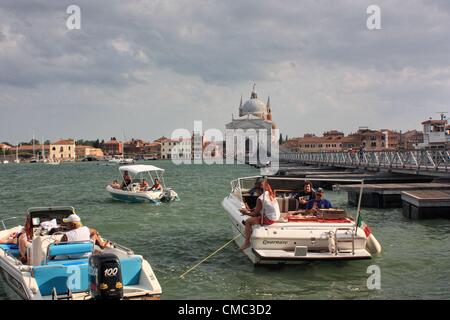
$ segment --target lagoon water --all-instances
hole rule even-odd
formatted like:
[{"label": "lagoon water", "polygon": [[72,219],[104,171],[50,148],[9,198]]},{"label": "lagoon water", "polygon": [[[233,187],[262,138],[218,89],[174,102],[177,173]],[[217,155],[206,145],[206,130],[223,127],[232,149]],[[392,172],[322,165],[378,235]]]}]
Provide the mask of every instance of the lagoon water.
[{"label": "lagoon water", "polygon": [[[296,266],[254,266],[238,249],[234,243],[189,274],[182,280],[178,276],[232,238],[231,231],[221,201],[228,194],[231,180],[238,177],[259,174],[258,170],[248,166],[190,165],[176,166],[169,161],[154,161],[150,163],[166,169],[166,183],[179,193],[182,201],[158,206],[147,204],[126,204],[112,200],[105,190],[106,184],[112,179],[118,178],[117,166],[106,166],[104,162],[84,163],[66,163],[56,166],[37,164],[17,164],[0,165],[0,219],[18,215],[22,224],[26,208],[34,206],[65,205],[74,206],[85,224],[98,229],[104,237],[129,247],[149,260],[163,289],[162,299],[412,299],[450,299],[450,220],[409,221],[403,217],[400,210],[363,210],[364,218],[385,250],[381,255],[371,260],[343,262],[311,262]],[[366,284],[368,277],[367,268],[372,265],[379,266],[381,273],[381,290],[369,290]],[[337,205],[346,206],[346,193],[328,192],[327,196]],[[9,294],[0,281],[0,299],[15,298]]]}]

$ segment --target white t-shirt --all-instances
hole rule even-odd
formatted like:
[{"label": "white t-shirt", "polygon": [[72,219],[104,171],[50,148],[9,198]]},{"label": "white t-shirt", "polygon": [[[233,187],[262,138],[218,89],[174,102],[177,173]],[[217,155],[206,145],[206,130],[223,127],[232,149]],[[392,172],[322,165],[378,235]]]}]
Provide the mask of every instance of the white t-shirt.
[{"label": "white t-shirt", "polygon": [[268,191],[265,191],[265,195],[261,195],[258,199],[261,200],[262,204],[262,212],[264,213],[265,217],[273,221],[277,221],[279,220],[281,215],[278,203],[279,202],[275,199],[271,200]]},{"label": "white t-shirt", "polygon": [[79,228],[66,232],[65,234],[67,238],[67,242],[73,242],[90,241],[90,231],[88,227],[84,226],[84,227]]}]

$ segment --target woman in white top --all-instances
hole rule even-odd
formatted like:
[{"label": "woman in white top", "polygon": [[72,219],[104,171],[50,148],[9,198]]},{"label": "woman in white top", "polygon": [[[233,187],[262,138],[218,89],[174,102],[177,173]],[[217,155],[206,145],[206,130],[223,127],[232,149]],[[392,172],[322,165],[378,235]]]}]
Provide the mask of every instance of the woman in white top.
[{"label": "woman in white top", "polygon": [[257,224],[270,225],[274,223],[280,219],[280,211],[278,203],[275,194],[272,189],[270,185],[265,181],[261,184],[261,188],[256,189],[259,196],[257,200],[256,206],[254,209],[248,210],[247,208],[243,208],[239,211],[245,215],[251,216],[245,221],[245,239],[243,244],[240,249],[244,250],[250,246],[250,239],[252,231],[253,225]]}]

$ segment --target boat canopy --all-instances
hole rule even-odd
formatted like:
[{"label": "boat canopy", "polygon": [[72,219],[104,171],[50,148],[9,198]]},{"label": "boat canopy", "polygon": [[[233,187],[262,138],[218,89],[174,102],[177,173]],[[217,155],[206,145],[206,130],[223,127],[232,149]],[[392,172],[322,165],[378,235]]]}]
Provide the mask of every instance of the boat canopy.
[{"label": "boat canopy", "polygon": [[157,166],[147,165],[129,165],[127,166],[123,166],[119,167],[119,171],[123,172],[126,171],[127,171],[135,175],[141,173],[147,172],[158,171],[164,172],[165,170],[161,168],[155,167]]}]

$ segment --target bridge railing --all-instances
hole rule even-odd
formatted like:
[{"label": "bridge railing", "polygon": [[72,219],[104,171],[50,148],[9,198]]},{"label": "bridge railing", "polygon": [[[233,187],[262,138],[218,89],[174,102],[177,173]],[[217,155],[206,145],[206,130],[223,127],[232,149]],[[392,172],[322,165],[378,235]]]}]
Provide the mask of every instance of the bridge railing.
[{"label": "bridge railing", "polygon": [[449,151],[443,150],[410,150],[408,151],[375,151],[353,152],[280,152],[280,160],[309,164],[346,167],[353,168],[380,169],[397,169],[412,170],[417,172],[422,171],[432,171],[447,172],[450,167],[450,155]]}]

